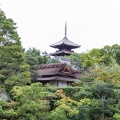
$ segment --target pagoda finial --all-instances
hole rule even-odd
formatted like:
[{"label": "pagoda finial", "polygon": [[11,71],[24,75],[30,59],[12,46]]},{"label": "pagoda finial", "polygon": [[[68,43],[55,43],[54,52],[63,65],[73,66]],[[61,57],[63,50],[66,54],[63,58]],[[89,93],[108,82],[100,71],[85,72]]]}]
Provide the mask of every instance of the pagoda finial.
[{"label": "pagoda finial", "polygon": [[65,38],[67,34],[67,22],[65,22]]}]

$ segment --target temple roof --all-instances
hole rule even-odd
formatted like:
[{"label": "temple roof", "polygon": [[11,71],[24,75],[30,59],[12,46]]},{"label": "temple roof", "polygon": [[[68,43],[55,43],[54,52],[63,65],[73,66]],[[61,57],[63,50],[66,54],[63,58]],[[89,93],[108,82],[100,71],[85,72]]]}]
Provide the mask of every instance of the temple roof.
[{"label": "temple roof", "polygon": [[[62,74],[60,73],[64,74],[64,71],[66,75],[67,74],[69,76],[74,76],[75,78],[75,74],[80,74],[83,72],[80,70],[72,69],[70,66],[65,63],[54,63],[50,64],[41,64],[39,69],[38,72],[41,76],[56,75],[57,76]],[[65,71],[67,68],[68,71],[67,72]]]},{"label": "temple roof", "polygon": [[54,44],[50,45],[50,47],[57,48],[58,48],[63,45],[65,45],[71,47],[71,49],[78,48],[81,46],[77,44],[76,44],[71,41],[65,36],[63,39]]},{"label": "temple roof", "polygon": [[66,37],[67,35],[67,23],[65,23],[65,37],[61,40],[57,42],[54,44],[50,45],[50,47],[61,49],[65,49],[64,48],[71,50],[69,49],[79,48],[81,46],[77,44],[76,44],[71,41]]},{"label": "temple roof", "polygon": [[40,76],[41,77],[39,77],[34,81],[42,81],[40,82],[47,81],[69,81],[74,82],[78,81],[79,77],[81,76],[82,72],[81,70],[71,68],[68,64],[64,63],[53,63],[49,64],[40,64],[39,69],[38,71],[37,71]]},{"label": "temple roof", "polygon": [[59,56],[66,55],[70,55],[74,52],[72,51],[62,50],[58,51],[60,50],[57,51],[53,53],[50,54],[53,56],[57,56],[55,55]]}]

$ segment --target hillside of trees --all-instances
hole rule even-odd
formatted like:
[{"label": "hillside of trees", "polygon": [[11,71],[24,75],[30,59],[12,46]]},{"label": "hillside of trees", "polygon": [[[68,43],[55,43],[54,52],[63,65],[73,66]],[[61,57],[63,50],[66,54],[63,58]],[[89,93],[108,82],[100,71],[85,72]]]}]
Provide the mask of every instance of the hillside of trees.
[{"label": "hillside of trees", "polygon": [[40,64],[54,63],[58,62],[58,61],[50,57],[47,52],[42,53],[35,48],[30,48],[29,50],[25,51],[21,44],[20,38],[17,32],[16,24],[13,20],[6,17],[5,13],[2,10],[0,13],[0,120],[120,120],[120,45],[116,44],[109,46],[107,45],[100,49],[95,48],[85,53],[73,53],[69,58],[71,62],[71,66],[75,66],[84,70],[83,75],[79,79],[79,81],[75,83],[71,86],[62,88],[51,86],[47,83],[44,87],[41,83],[31,83],[31,79],[36,78],[39,76],[36,71],[39,69]]}]

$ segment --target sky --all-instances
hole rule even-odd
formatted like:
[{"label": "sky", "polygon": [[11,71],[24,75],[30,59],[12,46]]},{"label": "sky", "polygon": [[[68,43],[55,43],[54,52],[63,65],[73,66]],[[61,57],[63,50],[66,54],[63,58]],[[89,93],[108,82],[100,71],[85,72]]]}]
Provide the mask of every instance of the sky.
[{"label": "sky", "polygon": [[80,48],[73,50],[78,53],[85,52],[94,48],[102,48],[106,45],[120,44],[120,0],[0,0],[0,7],[5,13],[7,17],[8,18],[12,18],[17,25],[17,31],[19,35],[21,38],[22,46],[27,50],[30,48],[35,47],[35,48],[40,50],[41,52],[46,51],[49,53],[55,52],[57,50],[55,49],[50,47],[50,45],[55,43],[62,39],[64,37],[65,29],[65,21],[67,21],[67,35],[68,39],[81,46]]}]

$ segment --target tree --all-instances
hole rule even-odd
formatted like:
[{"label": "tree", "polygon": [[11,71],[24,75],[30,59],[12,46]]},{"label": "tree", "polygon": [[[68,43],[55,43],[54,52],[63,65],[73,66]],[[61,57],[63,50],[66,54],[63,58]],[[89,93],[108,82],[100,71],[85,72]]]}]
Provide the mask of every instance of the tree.
[{"label": "tree", "polygon": [[113,54],[112,55],[113,57],[120,66],[120,45],[116,44],[114,44],[113,46],[112,44],[112,48]]},{"label": "tree", "polygon": [[78,107],[79,111],[78,117],[79,119],[77,120],[91,120],[90,116],[90,112],[91,100],[87,98],[83,98],[85,99],[81,99],[79,103],[79,109]]},{"label": "tree", "polygon": [[120,86],[120,66],[117,64],[115,64],[112,66],[98,65],[98,66],[94,68],[90,68],[84,71],[84,72],[80,77],[79,79],[82,81],[78,81],[78,84],[82,82],[83,86],[85,84],[89,85],[88,84],[90,85],[95,82],[99,82],[102,81],[108,83],[106,82],[112,83],[117,86]]},{"label": "tree", "polygon": [[115,64],[114,66],[101,66],[95,69],[94,70],[94,74],[95,76],[94,81],[97,82],[101,81],[105,82],[112,83],[115,85],[119,86],[120,84],[120,66]]},{"label": "tree", "polygon": [[115,119],[116,120],[120,120],[120,113],[115,113],[115,115],[113,116]]},{"label": "tree", "polygon": [[58,63],[59,61],[53,57],[49,56],[51,55],[45,51],[46,52],[42,52],[42,62],[45,64],[54,63]]},{"label": "tree", "polygon": [[[12,89],[11,88],[15,85],[21,85],[19,86],[25,85],[29,83],[30,83],[30,78],[29,65],[25,62],[26,60],[25,55],[23,51],[23,49],[21,45],[20,38],[16,30],[16,23],[14,23],[12,19],[10,19],[6,18],[5,14],[2,10],[0,13],[0,85],[3,89],[3,87]],[[7,89],[8,91],[10,90],[8,89]]]},{"label": "tree", "polygon": [[82,68],[83,68],[81,54],[75,53],[74,53],[72,55],[71,54],[69,58],[72,66],[79,69]]},{"label": "tree", "polygon": [[26,61],[29,66],[30,64],[31,78],[33,80],[34,80],[39,77],[40,77],[38,73],[37,74],[37,70],[39,69],[40,64],[55,63],[58,61],[53,59],[52,59],[48,53],[46,52],[44,52],[41,54],[40,50],[39,50],[35,48],[30,48],[25,52],[26,54]]},{"label": "tree", "polygon": [[100,64],[103,59],[103,56],[101,54],[100,49],[95,48],[86,53],[82,53],[81,57],[83,60],[83,65],[86,69],[90,67],[93,67],[99,64]]},{"label": "tree", "polygon": [[100,99],[101,104],[101,108],[100,112],[102,113],[101,118],[101,120],[104,120],[105,118],[105,112],[107,111],[108,99],[112,96],[110,95],[114,92],[113,89],[113,85],[110,83],[99,82],[95,84],[92,86],[92,88],[93,96],[98,99]]},{"label": "tree", "polygon": [[40,51],[34,48],[28,48],[30,49],[26,51],[26,61],[28,65],[30,65],[31,79],[34,80],[39,77],[39,73],[38,75],[37,71],[39,68],[39,60],[41,59],[40,52]]},{"label": "tree", "polygon": [[41,114],[41,113],[48,112],[49,110],[49,101],[44,99],[44,97],[46,94],[46,93],[42,87],[42,84],[38,83],[32,83],[31,86],[26,86],[22,87],[16,86],[13,87],[12,93],[14,97],[15,101],[19,102],[19,106],[17,108],[18,117],[22,119],[31,119],[32,116],[35,119],[33,120],[37,120],[37,116],[39,116],[40,118]]},{"label": "tree", "polygon": [[73,101],[70,97],[66,97],[63,91],[64,90],[58,90],[56,91],[57,97],[58,95],[61,99],[56,101],[55,103],[56,107],[55,109],[51,111],[50,118],[50,120],[54,120],[52,119],[57,120],[69,120],[67,119],[71,120],[76,119],[77,120],[76,117],[78,113],[77,106],[78,106],[78,102],[74,100]]},{"label": "tree", "polygon": [[120,45],[116,44],[115,44],[111,46],[109,46],[107,45],[102,48],[101,50],[101,54],[105,56],[106,60],[105,58],[105,63],[110,64],[112,62],[112,58],[114,58],[116,62],[120,65]]}]

